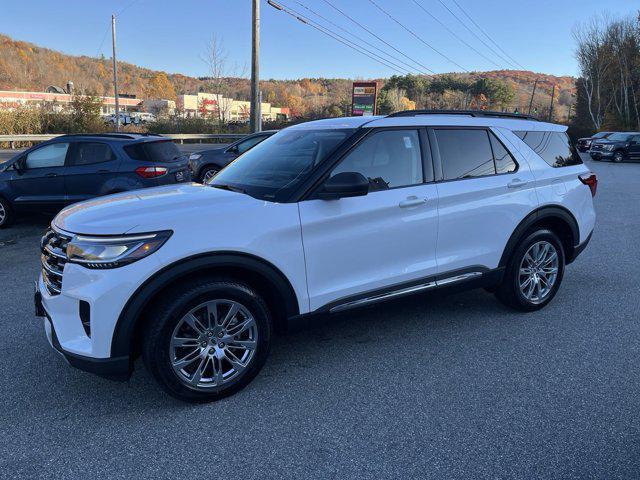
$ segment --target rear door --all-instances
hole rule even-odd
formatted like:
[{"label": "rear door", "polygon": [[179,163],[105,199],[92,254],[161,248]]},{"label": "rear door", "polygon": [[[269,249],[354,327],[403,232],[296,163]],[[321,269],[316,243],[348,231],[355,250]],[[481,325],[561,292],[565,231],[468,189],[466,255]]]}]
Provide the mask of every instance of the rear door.
[{"label": "rear door", "polygon": [[305,253],[311,310],[377,291],[401,289],[403,284],[419,281],[436,274],[435,250],[438,226],[438,204],[436,186],[433,182],[433,172],[425,131],[415,128],[382,129],[371,132],[344,156],[328,177],[343,172],[358,172],[370,180],[370,190],[366,196],[330,200],[310,199],[299,203],[303,242]]},{"label": "rear door", "polygon": [[23,159],[19,160],[19,169],[14,171],[11,181],[11,187],[14,193],[14,205],[21,209],[27,209],[38,210],[48,207],[55,209],[63,207],[66,201],[64,181],[66,170],[65,164],[67,160],[70,144],[66,142],[58,142],[41,146],[26,154]]},{"label": "rear door", "polygon": [[72,143],[69,158],[65,180],[65,187],[68,201],[71,203],[88,199],[96,196],[119,191],[116,181],[119,175],[118,171],[120,160],[108,143],[95,141],[79,141]]},{"label": "rear door", "polygon": [[438,274],[449,274],[453,272],[473,272],[496,268],[508,240],[516,227],[538,204],[533,176],[528,165],[524,159],[517,160],[505,146],[509,144],[500,132],[484,128],[462,127],[431,128],[429,132],[434,154],[434,161],[441,166],[441,181],[437,184],[439,201],[439,231],[437,245]]}]

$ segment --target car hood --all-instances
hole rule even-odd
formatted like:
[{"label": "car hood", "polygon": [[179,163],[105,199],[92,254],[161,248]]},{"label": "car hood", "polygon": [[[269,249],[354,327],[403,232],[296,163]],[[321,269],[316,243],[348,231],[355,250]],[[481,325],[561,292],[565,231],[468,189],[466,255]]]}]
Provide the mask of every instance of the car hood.
[{"label": "car hood", "polygon": [[174,229],[174,225],[183,225],[187,222],[201,220],[208,209],[232,213],[248,206],[263,202],[247,195],[198,184],[192,183],[151,188],[110,195],[72,205],[61,211],[55,218],[53,222],[55,226],[68,232],[97,235],[109,235]]}]

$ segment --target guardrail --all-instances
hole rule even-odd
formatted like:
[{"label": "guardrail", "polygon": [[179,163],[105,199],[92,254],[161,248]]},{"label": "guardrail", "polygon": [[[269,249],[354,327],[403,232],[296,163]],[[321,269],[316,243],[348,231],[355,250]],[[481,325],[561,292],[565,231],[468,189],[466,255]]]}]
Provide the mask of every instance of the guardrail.
[{"label": "guardrail", "polygon": [[[199,143],[206,141],[210,142],[220,140],[234,141],[243,137],[247,134],[159,134],[165,137],[182,144],[186,141],[199,141]],[[25,134],[23,135],[0,135],[0,143],[9,143],[11,149],[15,148],[15,144],[19,142],[29,142],[34,143],[43,142],[64,135],[62,134]]]}]

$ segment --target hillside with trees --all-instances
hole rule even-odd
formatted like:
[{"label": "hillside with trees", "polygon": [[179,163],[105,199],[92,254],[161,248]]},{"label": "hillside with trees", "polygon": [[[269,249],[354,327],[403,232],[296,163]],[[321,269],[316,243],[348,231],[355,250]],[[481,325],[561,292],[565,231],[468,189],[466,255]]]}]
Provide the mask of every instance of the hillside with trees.
[{"label": "hillside with trees", "polygon": [[[485,108],[527,111],[534,84],[538,80],[532,108],[541,116],[547,115],[554,83],[556,87],[554,102],[557,120],[567,120],[575,91],[575,80],[571,77],[558,77],[526,71],[501,70],[460,74],[445,74],[432,77],[420,76],[392,77],[388,79],[377,79],[381,88],[380,105],[382,112],[406,108]],[[11,89],[31,91],[41,91],[50,85],[64,86],[69,80],[73,81],[77,91],[99,96],[112,94],[112,68],[110,59],[84,56],[73,56],[0,35],[0,89]],[[175,99],[176,95],[201,91],[216,92],[238,99],[248,99],[250,90],[249,80],[240,76],[234,76],[219,64],[223,52],[213,45],[210,77],[197,78],[179,74],[156,71],[119,61],[120,92],[143,98]],[[296,118],[315,118],[348,114],[351,102],[351,79],[304,78],[295,80],[262,80],[261,85],[264,100],[278,106],[289,107]]]}]

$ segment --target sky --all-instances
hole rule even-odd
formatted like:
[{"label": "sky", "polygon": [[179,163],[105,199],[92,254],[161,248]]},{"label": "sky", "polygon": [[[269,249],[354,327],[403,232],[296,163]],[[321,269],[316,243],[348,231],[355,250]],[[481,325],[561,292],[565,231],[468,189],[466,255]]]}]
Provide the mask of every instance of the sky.
[{"label": "sky", "polygon": [[[261,0],[261,78],[290,79],[308,77],[381,78],[409,70],[413,72],[437,73],[524,67],[529,70],[558,75],[577,75],[572,29],[578,24],[605,12],[614,17],[630,15],[640,8],[638,0],[452,0],[327,0],[396,49],[392,49],[345,17],[322,0],[281,0],[280,4],[379,54],[379,48],[393,56],[385,58],[396,65],[383,65],[267,4],[265,0]],[[73,55],[111,56],[110,18],[112,13],[117,13],[118,59],[153,69],[196,76],[207,76],[208,68],[203,59],[213,34],[221,40],[228,54],[228,73],[249,72],[251,49],[251,0],[67,0],[53,3],[49,0],[0,0],[0,32],[15,38]],[[477,36],[472,35],[445,7],[458,16]],[[327,20],[358,36],[357,40],[331,24]],[[308,7],[326,19],[319,18],[302,6]],[[474,26],[469,17],[487,34],[488,38]],[[376,4],[394,18],[397,23],[378,8]],[[376,48],[363,44],[362,38]]]}]

